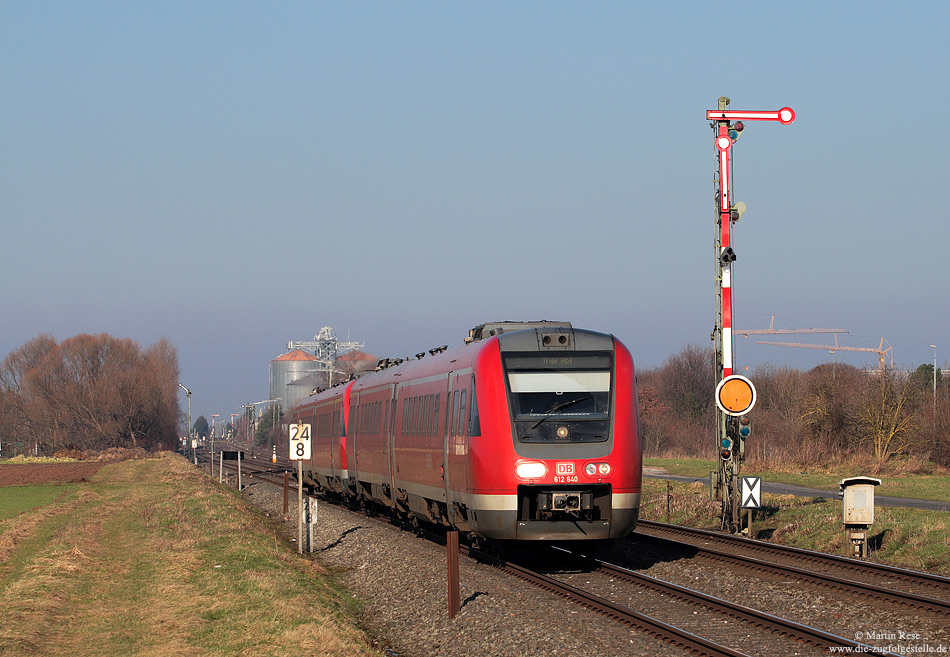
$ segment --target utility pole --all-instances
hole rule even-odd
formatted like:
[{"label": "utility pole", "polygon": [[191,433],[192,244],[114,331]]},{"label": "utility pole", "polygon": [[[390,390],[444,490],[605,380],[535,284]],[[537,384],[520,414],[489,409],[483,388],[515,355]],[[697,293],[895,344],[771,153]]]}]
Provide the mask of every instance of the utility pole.
[{"label": "utility pole", "polygon": [[746,208],[744,203],[734,202],[731,163],[733,145],[745,128],[745,121],[777,121],[784,125],[791,124],[795,118],[795,112],[789,106],[776,111],[729,110],[730,98],[720,97],[717,110],[707,110],[706,117],[715,133],[715,145],[718,156],[718,177],[716,181],[716,234],[715,239],[716,323],[711,337],[715,344],[717,376],[716,400],[717,446],[720,462],[718,473],[711,473],[711,484],[715,498],[722,501],[722,527],[732,532],[739,531],[739,499],[738,478],[744,450],[744,440],[751,435],[751,423],[745,415],[751,410],[755,402],[755,387],[747,378],[734,374],[732,275],[733,264],[737,258],[732,244],[731,227],[740,219]]},{"label": "utility pole", "polygon": [[188,416],[187,423],[188,421],[187,432],[188,440],[192,439],[191,438],[191,398],[192,392],[186,387],[183,384],[179,383],[179,386],[185,391],[188,403]]}]

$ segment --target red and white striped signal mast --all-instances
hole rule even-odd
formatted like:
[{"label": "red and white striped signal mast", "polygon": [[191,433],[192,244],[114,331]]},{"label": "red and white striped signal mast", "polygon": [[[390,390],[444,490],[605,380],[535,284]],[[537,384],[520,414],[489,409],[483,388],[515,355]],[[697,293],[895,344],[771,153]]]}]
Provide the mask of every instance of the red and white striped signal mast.
[{"label": "red and white striped signal mast", "polygon": [[796,113],[788,106],[775,111],[729,110],[730,98],[720,97],[717,110],[707,110],[706,116],[715,132],[715,142],[719,165],[716,195],[716,279],[717,317],[713,337],[715,344],[717,368],[716,410],[719,445],[720,465],[718,477],[713,486],[716,498],[723,501],[723,527],[737,532],[739,519],[739,500],[738,475],[743,451],[738,419],[750,411],[755,401],[755,389],[751,381],[734,373],[732,281],[732,268],[737,256],[732,246],[731,227],[741,216],[745,209],[745,204],[733,202],[731,162],[732,146],[745,127],[744,121],[776,121],[784,125],[792,124]]}]

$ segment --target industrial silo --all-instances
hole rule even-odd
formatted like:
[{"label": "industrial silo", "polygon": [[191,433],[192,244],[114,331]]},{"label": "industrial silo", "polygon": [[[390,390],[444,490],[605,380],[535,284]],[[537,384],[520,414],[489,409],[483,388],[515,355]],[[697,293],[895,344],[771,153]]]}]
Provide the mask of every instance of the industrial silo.
[{"label": "industrial silo", "polygon": [[307,397],[315,386],[313,381],[322,381],[321,385],[326,385],[326,378],[325,369],[315,356],[301,349],[295,349],[276,358],[270,362],[270,399],[281,399],[279,403],[285,412],[293,408],[298,402]]}]

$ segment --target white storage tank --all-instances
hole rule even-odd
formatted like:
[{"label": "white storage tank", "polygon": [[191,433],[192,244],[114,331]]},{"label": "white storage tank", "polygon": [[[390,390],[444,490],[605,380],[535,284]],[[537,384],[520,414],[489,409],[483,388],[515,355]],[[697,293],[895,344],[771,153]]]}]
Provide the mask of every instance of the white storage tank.
[{"label": "white storage tank", "polygon": [[276,358],[270,362],[270,399],[281,399],[279,403],[285,412],[290,410],[300,401],[310,395],[314,385],[299,385],[305,380],[309,379],[313,380],[320,378],[322,385],[326,385],[326,369],[315,356],[301,349],[295,349]]}]

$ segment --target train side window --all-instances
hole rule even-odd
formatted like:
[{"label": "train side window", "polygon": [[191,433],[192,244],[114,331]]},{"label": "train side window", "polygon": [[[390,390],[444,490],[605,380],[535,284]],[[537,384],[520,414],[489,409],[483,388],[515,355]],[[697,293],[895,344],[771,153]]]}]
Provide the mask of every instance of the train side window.
[{"label": "train side window", "polygon": [[467,390],[464,389],[460,391],[459,417],[458,426],[458,435],[460,436],[465,435],[467,422],[466,407]]},{"label": "train side window", "polygon": [[480,436],[480,423],[476,395],[476,389],[474,380],[473,379],[469,404],[469,413],[470,417],[469,424],[469,436]]},{"label": "train side window", "polygon": [[412,398],[411,407],[411,427],[410,431],[412,436],[418,435],[418,405],[419,400],[418,396]]},{"label": "train side window", "polygon": [[433,435],[436,436],[438,435],[439,420],[439,410],[440,404],[441,394],[435,394],[433,404],[433,419],[432,423],[433,429]]},{"label": "train side window", "polygon": [[409,399],[405,397],[403,402],[402,417],[402,427],[401,434],[405,436],[408,435],[409,407]]},{"label": "train side window", "polygon": [[427,395],[427,428],[426,435],[431,436],[436,435],[435,427],[433,419],[434,401],[434,395]]},{"label": "train side window", "polygon": [[444,426],[444,438],[448,437],[450,432],[450,428],[452,413],[452,393],[447,391],[446,400],[445,425]]},{"label": "train side window", "polygon": [[413,399],[413,408],[412,435],[416,436],[420,435],[421,413],[420,414],[421,406],[421,397],[416,395]]},{"label": "train side window", "polygon": [[453,436],[457,435],[458,417],[458,410],[459,394],[457,390],[452,393],[452,405],[450,410],[451,420],[451,426],[450,435]]},{"label": "train side window", "polygon": [[425,395],[421,397],[422,406],[420,435],[427,436],[429,435],[429,421],[430,399],[429,395]]},{"label": "train side window", "polygon": [[432,395],[426,395],[426,436],[435,436],[435,428],[432,423],[432,409],[435,403],[432,399]]}]

